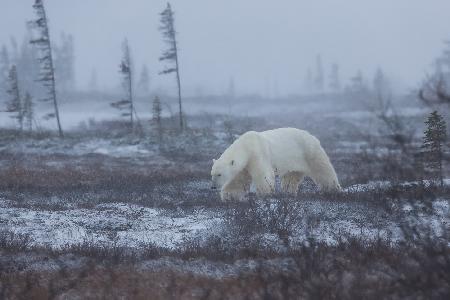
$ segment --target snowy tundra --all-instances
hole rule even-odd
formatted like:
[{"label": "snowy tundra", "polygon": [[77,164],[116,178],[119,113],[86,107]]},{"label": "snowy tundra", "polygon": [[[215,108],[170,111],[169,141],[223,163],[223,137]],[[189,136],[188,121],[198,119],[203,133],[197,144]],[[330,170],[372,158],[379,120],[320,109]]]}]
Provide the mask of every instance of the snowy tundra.
[{"label": "snowy tundra", "polygon": [[240,136],[233,144],[228,147],[218,160],[214,160],[211,172],[213,190],[219,188],[222,201],[234,199],[241,200],[249,190],[252,182],[258,195],[266,195],[272,193],[275,189],[275,175],[280,176],[283,193],[296,194],[299,186],[305,176],[310,177],[322,190],[341,190],[336,173],[326,153],[322,147],[318,139],[306,131],[293,128],[280,128],[261,132],[249,131]]}]

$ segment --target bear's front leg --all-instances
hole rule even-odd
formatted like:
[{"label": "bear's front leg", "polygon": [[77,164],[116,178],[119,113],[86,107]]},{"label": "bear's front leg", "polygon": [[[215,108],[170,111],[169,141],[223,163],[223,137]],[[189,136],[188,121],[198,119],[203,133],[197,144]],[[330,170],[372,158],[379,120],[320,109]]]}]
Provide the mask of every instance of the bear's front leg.
[{"label": "bear's front leg", "polygon": [[253,179],[256,191],[257,196],[263,196],[267,195],[272,194],[275,192],[275,174],[272,172],[266,172],[265,174],[259,175],[257,176]]},{"label": "bear's front leg", "polygon": [[244,190],[242,189],[234,188],[236,189],[225,188],[220,191],[221,200],[225,202],[228,201],[240,201],[244,199],[246,194]]},{"label": "bear's front leg", "polygon": [[249,192],[250,188],[251,180],[250,176],[246,170],[244,170],[232,181],[223,187],[220,194],[222,201],[231,201],[235,200],[240,201],[244,199],[246,194]]}]

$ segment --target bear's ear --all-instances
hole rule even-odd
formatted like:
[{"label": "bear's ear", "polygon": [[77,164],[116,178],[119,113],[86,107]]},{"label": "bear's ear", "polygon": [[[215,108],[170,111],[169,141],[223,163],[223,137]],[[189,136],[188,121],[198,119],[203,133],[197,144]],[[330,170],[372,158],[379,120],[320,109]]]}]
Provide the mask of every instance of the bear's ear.
[{"label": "bear's ear", "polygon": [[234,164],[234,160],[232,160],[231,163],[232,167]]}]

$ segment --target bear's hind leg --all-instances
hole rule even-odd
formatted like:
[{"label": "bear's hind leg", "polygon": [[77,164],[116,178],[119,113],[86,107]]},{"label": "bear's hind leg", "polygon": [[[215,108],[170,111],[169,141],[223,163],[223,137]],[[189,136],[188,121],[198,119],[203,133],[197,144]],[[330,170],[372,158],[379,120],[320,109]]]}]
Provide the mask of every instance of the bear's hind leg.
[{"label": "bear's hind leg", "polygon": [[281,184],[282,192],[288,194],[292,195],[296,195],[299,187],[304,178],[304,174],[300,172],[290,172],[282,176],[281,180]]},{"label": "bear's hind leg", "polygon": [[310,167],[311,173],[307,175],[312,178],[315,183],[319,186],[321,190],[328,191],[340,191],[341,189],[336,173],[329,159],[324,150],[321,148],[317,152],[315,157],[310,163]]}]

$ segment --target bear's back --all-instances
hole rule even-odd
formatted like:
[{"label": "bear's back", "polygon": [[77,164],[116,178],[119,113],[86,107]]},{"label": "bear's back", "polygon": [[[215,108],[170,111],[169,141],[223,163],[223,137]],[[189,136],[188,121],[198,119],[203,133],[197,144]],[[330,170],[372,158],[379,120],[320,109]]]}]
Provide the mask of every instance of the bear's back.
[{"label": "bear's back", "polygon": [[274,146],[279,145],[285,145],[285,147],[297,145],[298,146],[299,142],[302,146],[310,144],[314,144],[319,141],[307,131],[294,128],[279,128],[277,129],[269,130],[258,133],[262,137],[267,140],[270,144]]},{"label": "bear's back", "polygon": [[[244,148],[258,148],[267,150],[273,154],[270,155],[276,159],[278,155],[281,160],[281,156],[285,156],[285,158],[295,156],[295,158],[303,157],[308,152],[314,152],[320,144],[317,138],[316,138],[306,131],[294,128],[280,128],[261,132],[251,131],[245,133],[236,141],[236,145],[245,145]],[[240,146],[237,148],[241,149]]]},{"label": "bear's back", "polygon": [[271,160],[274,167],[282,173],[295,169],[301,168],[307,168],[308,163],[307,162],[312,153],[316,151],[318,145],[320,145],[319,141],[313,136],[306,131],[294,128],[281,128],[265,131],[260,133],[260,137],[266,141],[270,148],[271,156]]}]

